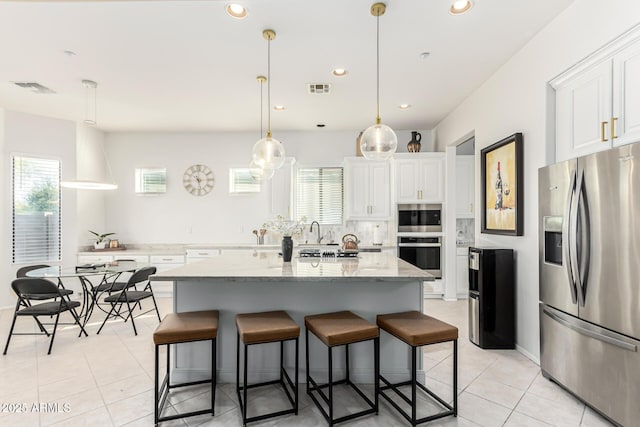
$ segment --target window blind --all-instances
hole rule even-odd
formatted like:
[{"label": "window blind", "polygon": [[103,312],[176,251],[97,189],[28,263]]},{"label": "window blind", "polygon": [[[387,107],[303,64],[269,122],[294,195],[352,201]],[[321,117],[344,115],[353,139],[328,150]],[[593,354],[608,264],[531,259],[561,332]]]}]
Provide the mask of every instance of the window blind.
[{"label": "window blind", "polygon": [[310,221],[316,220],[321,224],[331,225],[342,224],[343,220],[343,168],[339,167],[321,167],[317,168],[298,168],[296,176],[296,219],[300,220],[304,216]]},{"label": "window blind", "polygon": [[260,192],[260,183],[255,181],[251,175],[249,168],[230,168],[230,177],[229,182],[230,186],[229,191],[231,193],[253,193]]},{"label": "window blind", "polygon": [[56,160],[15,156],[12,160],[13,226],[13,263],[39,262],[60,261],[61,251],[60,247],[61,237],[60,184],[60,162]]},{"label": "window blind", "polygon": [[166,168],[137,168],[135,171],[135,193],[166,193]]}]

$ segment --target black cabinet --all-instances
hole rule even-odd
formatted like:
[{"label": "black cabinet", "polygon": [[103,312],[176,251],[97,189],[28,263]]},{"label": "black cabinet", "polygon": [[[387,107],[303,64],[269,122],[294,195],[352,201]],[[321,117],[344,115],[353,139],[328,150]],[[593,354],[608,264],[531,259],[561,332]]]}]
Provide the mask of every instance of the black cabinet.
[{"label": "black cabinet", "polygon": [[477,248],[471,247],[469,251],[469,333],[470,341],[482,348],[491,349],[515,349],[515,282],[514,253],[512,249]]}]

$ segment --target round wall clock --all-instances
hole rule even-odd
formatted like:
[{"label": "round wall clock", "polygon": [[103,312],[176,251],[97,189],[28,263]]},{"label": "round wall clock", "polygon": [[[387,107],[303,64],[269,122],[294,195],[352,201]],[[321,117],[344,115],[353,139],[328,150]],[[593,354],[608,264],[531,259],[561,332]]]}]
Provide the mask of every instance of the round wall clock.
[{"label": "round wall clock", "polygon": [[186,190],[191,194],[195,196],[202,196],[207,194],[214,188],[214,176],[212,171],[206,166],[201,164],[193,165],[187,168],[183,176],[183,184]]}]

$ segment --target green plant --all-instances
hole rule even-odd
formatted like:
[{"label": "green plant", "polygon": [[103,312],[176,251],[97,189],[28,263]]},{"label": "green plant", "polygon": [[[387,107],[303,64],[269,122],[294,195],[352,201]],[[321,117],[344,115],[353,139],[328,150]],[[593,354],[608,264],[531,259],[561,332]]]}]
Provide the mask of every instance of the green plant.
[{"label": "green plant", "polygon": [[116,234],[117,233],[108,233],[100,234],[90,230],[88,230],[90,233],[96,236],[96,243],[102,243],[106,237]]}]

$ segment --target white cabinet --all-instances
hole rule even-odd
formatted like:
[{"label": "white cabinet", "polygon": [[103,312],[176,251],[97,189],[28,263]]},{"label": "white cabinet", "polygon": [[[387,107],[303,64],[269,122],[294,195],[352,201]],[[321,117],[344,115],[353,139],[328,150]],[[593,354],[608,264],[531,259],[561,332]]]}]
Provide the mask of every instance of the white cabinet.
[{"label": "white cabinet", "polygon": [[286,158],[285,163],[282,168],[275,171],[274,175],[270,181],[270,186],[271,190],[269,204],[269,215],[273,217],[281,215],[286,219],[290,219],[292,214],[293,181],[293,177],[295,158]]},{"label": "white cabinet", "polygon": [[468,248],[457,248],[456,265],[456,289],[457,297],[467,297],[469,284],[468,279]]},{"label": "white cabinet", "polygon": [[220,255],[220,249],[187,249],[186,254],[186,264],[190,263],[200,261],[214,257]]},{"label": "white cabinet", "polygon": [[635,36],[619,39],[595,53],[589,58],[552,81],[551,85],[556,91],[556,162],[600,151],[640,140],[640,31],[636,31]]},{"label": "white cabinet", "polygon": [[358,219],[365,220],[382,220],[389,219],[391,215],[391,194],[390,165],[388,161],[372,161],[358,157],[356,158],[345,158],[345,220],[352,220]]},{"label": "white cabinet", "polygon": [[113,255],[78,255],[77,259],[78,265],[89,264],[98,264],[109,263],[113,261]]},{"label": "white cabinet", "polygon": [[445,153],[424,153],[422,154],[408,154],[410,155],[397,154],[394,163],[395,167],[396,187],[396,203],[415,203],[444,202],[444,185]]},{"label": "white cabinet", "polygon": [[456,174],[455,178],[456,182],[456,187],[455,191],[456,197],[456,218],[474,218],[474,196],[475,192],[474,167],[474,156],[470,155],[458,155],[456,158]]}]

